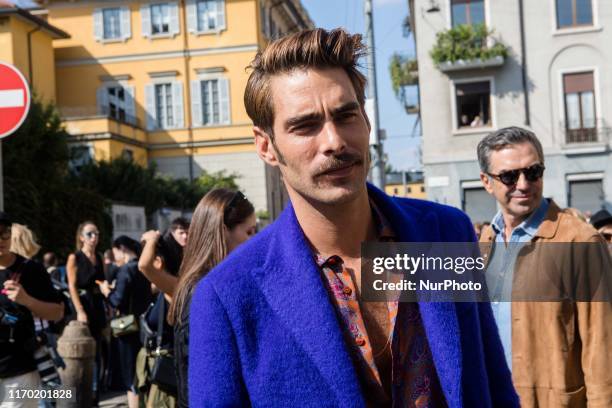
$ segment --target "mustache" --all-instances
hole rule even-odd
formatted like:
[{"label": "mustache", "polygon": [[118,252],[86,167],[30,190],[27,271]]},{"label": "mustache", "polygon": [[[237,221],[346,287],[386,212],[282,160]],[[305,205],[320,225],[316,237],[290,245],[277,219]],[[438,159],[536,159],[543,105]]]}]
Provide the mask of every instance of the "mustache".
[{"label": "mustache", "polygon": [[359,164],[359,165],[363,163],[363,158],[359,154],[350,152],[346,152],[338,155],[333,156],[319,167],[319,169],[316,174],[317,176],[322,175],[326,173],[338,170],[352,165]]}]

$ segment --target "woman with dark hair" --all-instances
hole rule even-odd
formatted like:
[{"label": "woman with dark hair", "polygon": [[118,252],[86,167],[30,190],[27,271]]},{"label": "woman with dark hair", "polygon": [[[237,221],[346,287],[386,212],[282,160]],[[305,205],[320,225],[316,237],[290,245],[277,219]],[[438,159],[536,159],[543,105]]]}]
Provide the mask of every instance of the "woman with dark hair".
[{"label": "woman with dark hair", "polygon": [[[138,256],[140,252],[140,243],[126,236],[120,236],[113,241],[112,248],[115,260],[120,267],[117,273],[115,289],[111,289],[107,281],[99,283],[100,290],[120,316],[132,315],[137,319],[147,308],[152,299],[150,284],[147,280],[138,270]],[[138,331],[117,337],[119,347],[118,348],[121,365],[121,374],[124,386],[127,390],[129,408],[138,408],[138,396],[134,384],[136,360],[138,352],[142,346]]]},{"label": "woman with dark hair", "polygon": [[[163,235],[154,230],[145,232],[141,239],[144,245],[142,253],[138,263],[139,270],[154,283],[154,289],[160,290],[155,301],[150,307],[144,317],[144,321],[149,329],[143,331],[150,333],[137,357],[137,388],[142,401],[148,407],[172,407],[176,406],[177,391],[166,387],[161,387],[152,380],[151,373],[155,364],[155,354],[158,347],[162,350],[173,354],[174,344],[174,330],[165,317],[178,280],[178,275],[183,256],[183,247],[186,241],[189,224],[184,218],[177,218]],[[164,316],[161,320],[161,344],[158,344],[157,332],[160,327],[160,316]],[[178,235],[179,239],[174,238]]]},{"label": "woman with dark hair", "polygon": [[178,382],[178,406],[188,407],[187,384],[187,374],[189,319],[189,306],[192,292],[198,282],[234,249],[256,233],[256,219],[253,206],[241,192],[222,188],[212,190],[201,199],[194,212],[189,229],[187,243],[185,248],[178,279],[163,271],[152,273],[150,269],[146,273],[147,277],[163,291],[173,297],[167,319],[174,327],[174,356],[176,363]]},{"label": "woman with dark hair", "polygon": [[105,280],[102,257],[96,251],[100,233],[94,222],[84,221],[78,226],[76,234],[76,252],[68,256],[66,267],[69,292],[76,314],[77,320],[88,324],[91,335],[96,341],[96,354],[93,386],[96,402],[98,399],[100,387],[98,385],[102,368],[101,348],[102,331],[106,325],[104,298],[95,282]]}]

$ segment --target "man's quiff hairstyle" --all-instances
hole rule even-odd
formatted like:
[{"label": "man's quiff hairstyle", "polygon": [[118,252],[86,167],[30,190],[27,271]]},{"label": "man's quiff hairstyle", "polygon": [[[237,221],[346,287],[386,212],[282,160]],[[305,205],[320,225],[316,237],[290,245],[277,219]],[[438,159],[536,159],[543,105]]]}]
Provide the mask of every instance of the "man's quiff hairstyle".
[{"label": "man's quiff hairstyle", "polygon": [[262,51],[258,52],[248,68],[252,70],[245,89],[244,100],[246,110],[254,125],[259,127],[272,136],[274,113],[270,84],[270,79],[275,75],[288,73],[296,69],[319,68],[341,68],[345,70],[353,86],[359,102],[362,107],[365,103],[365,94],[366,78],[357,68],[357,62],[367,51],[360,34],[352,35],[340,28],[329,31],[318,28],[304,31],[283,37],[271,43]]}]

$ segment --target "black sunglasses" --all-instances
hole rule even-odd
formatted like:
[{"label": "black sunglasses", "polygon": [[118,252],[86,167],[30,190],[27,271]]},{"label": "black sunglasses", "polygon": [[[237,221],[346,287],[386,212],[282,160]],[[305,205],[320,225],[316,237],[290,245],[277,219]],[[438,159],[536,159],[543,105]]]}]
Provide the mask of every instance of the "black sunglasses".
[{"label": "black sunglasses", "polygon": [[498,180],[507,186],[512,186],[516,184],[519,178],[521,173],[523,173],[527,181],[534,182],[540,179],[543,175],[545,168],[542,164],[536,164],[529,167],[501,172],[498,174],[486,173],[490,176]]},{"label": "black sunglasses", "polygon": [[82,234],[86,237],[90,239],[91,239],[95,236],[99,236],[99,232],[92,231]]}]

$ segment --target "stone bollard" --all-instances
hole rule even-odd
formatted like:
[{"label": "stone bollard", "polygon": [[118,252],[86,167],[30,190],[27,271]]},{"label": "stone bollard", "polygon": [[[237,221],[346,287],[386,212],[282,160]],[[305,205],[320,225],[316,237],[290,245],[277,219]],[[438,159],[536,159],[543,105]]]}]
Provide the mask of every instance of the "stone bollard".
[{"label": "stone bollard", "polygon": [[57,407],[68,408],[89,408],[92,406],[93,394],[93,384],[94,366],[96,350],[96,341],[91,336],[87,324],[74,320],[69,323],[65,328],[62,335],[57,342],[58,349],[58,353],[65,361],[66,369],[58,369],[63,387],[74,387],[76,390],[76,398],[72,401],[57,399]]}]

